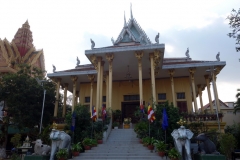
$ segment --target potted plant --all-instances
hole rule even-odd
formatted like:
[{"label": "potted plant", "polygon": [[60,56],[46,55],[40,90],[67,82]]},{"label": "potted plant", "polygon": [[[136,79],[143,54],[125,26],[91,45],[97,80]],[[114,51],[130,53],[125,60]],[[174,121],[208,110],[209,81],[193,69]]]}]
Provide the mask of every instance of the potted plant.
[{"label": "potted plant", "polygon": [[96,141],[97,139],[98,144],[102,144],[103,142],[102,138],[103,140],[103,133],[101,132],[95,132],[95,136],[94,134]]},{"label": "potted plant", "polygon": [[79,156],[80,151],[82,150],[81,143],[79,142],[75,144],[72,144],[71,148],[72,152],[72,155],[75,156]]},{"label": "potted plant", "polygon": [[118,129],[119,123],[120,122],[113,122],[113,127],[114,129]]},{"label": "potted plant", "polygon": [[173,148],[169,150],[168,153],[168,157],[172,160],[178,160],[181,156],[179,152],[174,148]]},{"label": "potted plant", "polygon": [[92,147],[96,147],[98,143],[99,142],[95,139],[92,139]]},{"label": "potted plant", "polygon": [[153,137],[148,139],[147,138],[148,148],[149,150],[153,150],[154,148],[154,144],[156,141]]},{"label": "potted plant", "polygon": [[66,148],[62,148],[61,150],[60,148],[56,154],[56,156],[58,160],[67,160],[68,156],[68,150]]},{"label": "potted plant", "polygon": [[131,118],[124,118],[124,129],[129,129],[130,128]]},{"label": "potted plant", "polygon": [[83,139],[82,143],[84,147],[85,150],[90,150],[92,145],[92,139],[86,137],[86,138]]},{"label": "potted plant", "polygon": [[156,140],[154,144],[158,152],[159,156],[164,157],[166,150],[167,144],[163,143],[165,142],[163,141]]}]

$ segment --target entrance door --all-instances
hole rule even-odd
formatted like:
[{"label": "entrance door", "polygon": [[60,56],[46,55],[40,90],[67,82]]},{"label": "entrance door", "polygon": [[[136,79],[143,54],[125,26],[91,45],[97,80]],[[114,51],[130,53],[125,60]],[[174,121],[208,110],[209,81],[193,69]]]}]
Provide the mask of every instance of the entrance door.
[{"label": "entrance door", "polygon": [[124,118],[130,118],[132,119],[132,123],[136,123],[139,121],[137,120],[139,119],[135,118],[134,113],[135,111],[139,110],[139,106],[140,102],[139,101],[135,101],[133,102],[122,102],[122,120],[123,122]]},{"label": "entrance door", "polygon": [[177,105],[179,109],[179,113],[184,113],[188,112],[187,107],[187,102],[185,101],[179,101],[178,100]]}]

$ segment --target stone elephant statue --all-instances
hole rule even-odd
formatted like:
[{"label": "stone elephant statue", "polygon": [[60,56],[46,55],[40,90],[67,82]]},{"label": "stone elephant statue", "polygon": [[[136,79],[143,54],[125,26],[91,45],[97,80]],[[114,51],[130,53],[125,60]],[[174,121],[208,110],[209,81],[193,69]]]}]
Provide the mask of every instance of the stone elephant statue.
[{"label": "stone elephant statue", "polygon": [[[191,130],[187,129],[186,130],[184,126],[180,126],[180,128],[179,129],[175,129],[171,134],[174,139],[174,141],[175,147],[181,155],[183,160],[189,160],[193,159],[191,157],[190,142],[191,144],[190,140],[193,136],[193,132]],[[183,152],[187,154],[185,154],[183,156]],[[185,149],[185,151],[182,150]]]},{"label": "stone elephant statue", "polygon": [[51,133],[50,134],[50,138],[52,141],[51,147],[51,151],[50,160],[54,160],[54,157],[57,150],[58,149],[66,148],[69,151],[71,144],[71,138],[68,134],[63,131],[55,130],[57,129],[52,129]]},{"label": "stone elephant statue", "polygon": [[194,139],[198,141],[199,141],[203,142],[199,144],[199,148],[201,153],[204,154],[219,154],[219,152],[217,152],[216,147],[216,145],[210,140],[206,134],[202,133],[200,134],[196,137]]}]

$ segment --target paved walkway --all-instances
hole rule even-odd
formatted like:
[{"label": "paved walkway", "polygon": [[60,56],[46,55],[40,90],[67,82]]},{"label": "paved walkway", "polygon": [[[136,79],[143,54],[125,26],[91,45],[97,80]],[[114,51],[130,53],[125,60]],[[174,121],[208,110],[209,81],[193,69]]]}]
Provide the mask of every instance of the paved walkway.
[{"label": "paved walkway", "polygon": [[106,143],[102,144],[100,144],[96,147],[94,147],[90,150],[80,154],[80,156],[72,158],[75,160],[81,160],[85,159],[98,160],[134,160],[138,159],[151,160],[162,160],[160,159],[166,160],[166,157],[162,158],[155,152],[152,152],[145,147],[141,144],[139,142],[138,138],[136,138],[136,134],[133,129],[113,129],[110,134],[108,139]]}]

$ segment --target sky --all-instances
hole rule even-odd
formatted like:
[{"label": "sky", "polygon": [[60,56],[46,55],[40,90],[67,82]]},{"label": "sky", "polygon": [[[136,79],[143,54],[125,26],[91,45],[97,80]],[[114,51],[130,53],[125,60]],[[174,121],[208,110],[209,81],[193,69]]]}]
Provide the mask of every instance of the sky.
[{"label": "sky", "polygon": [[[226,61],[226,65],[217,77],[217,87],[219,99],[225,102],[232,102],[236,101],[237,88],[240,88],[240,73],[238,70],[240,66],[240,53],[236,52],[235,45],[235,39],[231,39],[227,35],[231,30],[228,24],[227,17],[234,7],[237,11],[240,6],[240,0],[170,0],[166,1],[160,0],[67,0],[28,0],[0,0],[0,39],[7,38],[10,42],[19,28],[28,20],[33,36],[33,43],[37,49],[44,49],[45,63],[46,69],[48,73],[52,73],[52,63],[56,66],[57,71],[70,69],[76,67],[76,57],[78,56],[82,64],[90,64],[89,60],[85,57],[85,51],[91,48],[90,38],[94,40],[96,48],[108,46],[112,45],[111,39],[112,37],[116,40],[124,24],[124,11],[127,21],[130,17],[130,3],[132,7],[133,16],[141,27],[146,33],[152,42],[159,31],[160,34],[159,43],[165,43],[165,50],[164,57],[185,57],[185,53],[188,46],[190,57],[194,60],[216,61],[216,53],[220,52],[220,61]],[[208,99],[206,89],[203,93],[203,103],[207,105]]]}]

